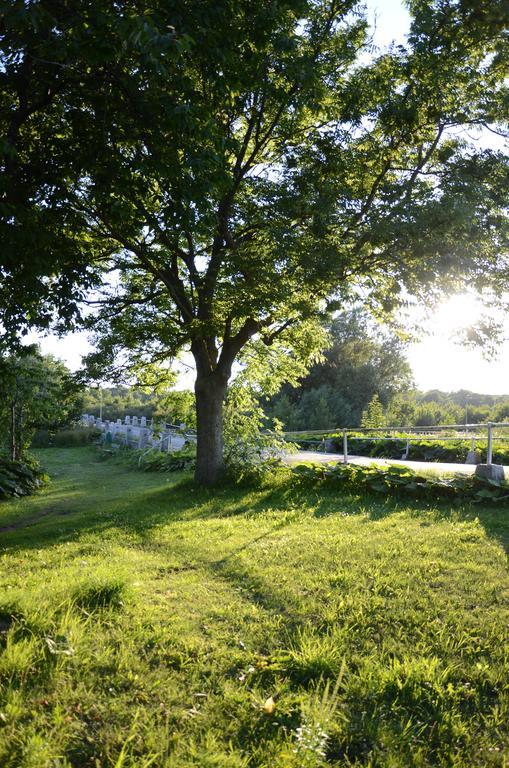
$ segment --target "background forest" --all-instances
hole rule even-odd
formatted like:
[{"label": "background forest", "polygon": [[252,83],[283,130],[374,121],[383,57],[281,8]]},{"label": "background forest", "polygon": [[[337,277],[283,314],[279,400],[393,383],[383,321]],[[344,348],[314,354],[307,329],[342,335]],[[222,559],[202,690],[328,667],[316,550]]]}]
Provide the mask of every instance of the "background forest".
[{"label": "background forest", "polygon": [[[450,393],[437,390],[421,391],[415,389],[410,368],[405,356],[405,346],[395,333],[381,326],[375,325],[365,313],[355,310],[338,316],[329,328],[331,346],[324,353],[323,360],[313,366],[297,387],[286,385],[273,397],[263,399],[261,403],[269,422],[276,417],[287,431],[366,426],[425,426],[509,420],[509,395],[486,395],[464,390]],[[156,393],[125,386],[99,388],[88,388],[84,401],[84,412],[98,416],[102,412],[104,419],[115,420],[129,415],[144,416],[177,424],[182,422],[193,428],[196,422],[193,393],[189,390]]]}]

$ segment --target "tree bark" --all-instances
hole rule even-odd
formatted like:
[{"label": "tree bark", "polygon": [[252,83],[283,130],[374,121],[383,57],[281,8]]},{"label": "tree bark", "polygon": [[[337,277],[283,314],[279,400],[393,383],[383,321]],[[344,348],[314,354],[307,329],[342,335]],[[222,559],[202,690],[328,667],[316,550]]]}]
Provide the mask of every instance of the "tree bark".
[{"label": "tree bark", "polygon": [[17,456],[16,431],[16,410],[15,403],[12,403],[10,410],[11,421],[10,426],[10,447],[11,459],[12,461],[16,460]]},{"label": "tree bark", "polygon": [[223,405],[226,393],[227,381],[220,377],[217,372],[207,375],[198,375],[195,385],[197,420],[197,455],[195,475],[195,481],[199,484],[205,486],[212,486],[219,482],[224,475],[225,469],[223,450]]}]

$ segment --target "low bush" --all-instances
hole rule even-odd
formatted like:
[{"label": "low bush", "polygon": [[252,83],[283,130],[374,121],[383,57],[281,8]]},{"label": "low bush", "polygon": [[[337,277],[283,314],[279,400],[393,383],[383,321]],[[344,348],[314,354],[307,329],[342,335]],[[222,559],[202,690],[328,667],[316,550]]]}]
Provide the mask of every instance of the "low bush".
[{"label": "low bush", "polygon": [[[410,441],[408,460],[414,460],[459,463],[464,463],[471,446],[471,441],[458,439],[453,441],[427,440]],[[348,439],[349,452],[355,455],[396,459],[401,459],[406,450],[406,438],[388,439],[378,439],[368,440],[361,437],[353,437]]]},{"label": "low bush", "polygon": [[339,464],[311,465],[305,464],[294,466],[293,471],[305,481],[316,483],[336,483],[352,491],[383,493],[387,495],[401,495],[438,501],[443,500],[461,502],[502,502],[509,503],[509,482],[481,478],[474,475],[458,475],[451,477],[444,477],[420,474],[405,466],[380,467],[375,465],[366,466]]},{"label": "low bush", "polygon": [[32,443],[32,448],[60,447],[58,448],[71,447],[81,447],[92,443],[96,441],[101,437],[101,431],[94,427],[76,427],[57,431],[43,430],[38,430],[35,434]]},{"label": "low bush", "polygon": [[29,495],[33,493],[45,483],[48,479],[40,467],[39,463],[33,457],[27,457],[22,461],[12,461],[8,457],[0,455],[0,499],[11,497],[20,497]]},{"label": "low bush", "polygon": [[194,446],[187,446],[179,451],[169,452],[165,452],[154,449],[134,451],[132,462],[137,464],[139,468],[145,471],[155,471],[168,472],[189,470],[194,469],[196,460],[196,450]]},{"label": "low bush", "polygon": [[169,452],[164,452],[153,448],[137,449],[131,449],[121,446],[117,446],[114,451],[111,446],[109,449],[102,446],[99,450],[99,459],[106,459],[115,458],[116,460],[140,470],[150,472],[171,472],[189,470],[194,469],[196,458],[196,450],[194,445],[188,445],[179,451]]}]

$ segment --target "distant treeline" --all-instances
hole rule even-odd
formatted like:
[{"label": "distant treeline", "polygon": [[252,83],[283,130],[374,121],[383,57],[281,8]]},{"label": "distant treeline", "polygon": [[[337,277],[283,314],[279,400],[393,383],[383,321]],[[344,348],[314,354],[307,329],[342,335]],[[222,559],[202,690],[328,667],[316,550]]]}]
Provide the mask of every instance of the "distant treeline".
[{"label": "distant treeline", "polygon": [[[413,390],[403,393],[397,393],[388,402],[379,421],[370,426],[431,426],[445,424],[481,423],[488,421],[509,421],[509,395],[485,395],[464,390],[451,393],[434,390],[424,392]],[[344,392],[336,391],[328,385],[322,385],[312,390],[294,389],[296,397],[293,402],[286,393],[276,396],[266,408],[269,418],[276,416],[281,420],[284,430],[309,430],[360,426],[370,401],[359,404],[359,399],[349,403]],[[189,428],[195,425],[194,399],[192,391],[172,392],[163,396],[140,392],[134,389],[119,386],[102,389],[103,417],[110,420],[124,419],[125,415],[135,415],[173,423],[185,423]],[[84,412],[98,416],[100,411],[100,396],[97,389],[89,389],[85,395]],[[334,405],[339,403],[342,410],[334,412]]]},{"label": "distant treeline", "polygon": [[124,419],[126,415],[139,417],[144,416],[150,419],[172,423],[184,423],[189,427],[194,427],[196,422],[194,396],[191,391],[182,391],[170,390],[163,393],[146,392],[137,388],[122,386],[114,386],[103,388],[87,388],[84,400],[84,412],[98,417],[102,409],[103,419],[109,420]]},{"label": "distant treeline", "polygon": [[280,420],[286,430],[328,429],[333,427],[382,426],[429,426],[443,424],[479,423],[489,421],[509,420],[509,395],[496,396],[479,394],[465,390],[449,393],[436,390],[422,392],[415,389],[411,369],[406,359],[404,345],[396,335],[375,325],[363,312],[355,310],[336,317],[330,329],[333,344],[325,353],[325,359],[313,367],[297,388],[286,386],[265,404],[266,415]]},{"label": "distant treeline", "polygon": [[431,426],[443,424],[462,424],[466,423],[475,424],[490,421],[500,422],[509,420],[509,395],[485,395],[465,390],[449,393],[438,390],[431,390],[424,392],[414,391],[397,395],[390,404],[385,415],[386,425],[419,426]]},{"label": "distant treeline", "polygon": [[[393,333],[377,325],[363,311],[355,310],[340,314],[330,325],[331,347],[325,351],[323,361],[314,365],[298,387],[285,386],[271,399],[261,398],[268,424],[277,418],[286,430],[307,430],[365,426],[427,426],[509,420],[509,395],[486,395],[463,390],[451,393],[434,390],[422,392],[415,389],[403,342]],[[167,391],[163,393],[150,393],[134,388],[117,386],[101,389],[91,388],[86,391],[84,407],[86,413],[98,415],[102,406],[103,417],[112,420],[134,415],[194,427],[196,422],[194,396],[191,391]]]}]

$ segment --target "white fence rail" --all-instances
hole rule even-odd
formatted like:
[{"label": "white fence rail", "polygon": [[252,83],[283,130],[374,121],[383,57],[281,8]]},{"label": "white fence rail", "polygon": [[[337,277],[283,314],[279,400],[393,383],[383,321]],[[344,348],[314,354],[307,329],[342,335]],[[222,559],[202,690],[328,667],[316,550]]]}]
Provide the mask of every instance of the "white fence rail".
[{"label": "white fence rail", "polygon": [[119,443],[131,448],[154,448],[164,451],[171,452],[181,450],[187,443],[196,443],[196,434],[187,429],[185,425],[154,424],[153,420],[147,422],[147,417],[125,416],[124,420],[118,419],[114,421],[101,419],[92,415],[84,414],[81,419],[82,425],[98,428],[103,434],[104,443]]},{"label": "white fence rail", "polygon": [[509,435],[503,431],[509,428],[509,422],[489,422],[478,424],[446,425],[419,427],[345,428],[322,430],[288,431],[283,434],[290,440],[296,440],[305,435],[311,438],[323,438],[323,451],[330,452],[327,440],[342,441],[342,451],[344,464],[348,462],[349,448],[349,438],[359,438],[363,440],[405,441],[405,449],[401,459],[408,459],[410,448],[412,441],[419,441],[433,438],[441,441],[449,441],[466,440],[470,441],[470,447],[465,458],[465,463],[476,464],[481,463],[478,451],[479,446],[486,449],[486,464],[490,467],[493,463],[493,441],[509,441]]}]

